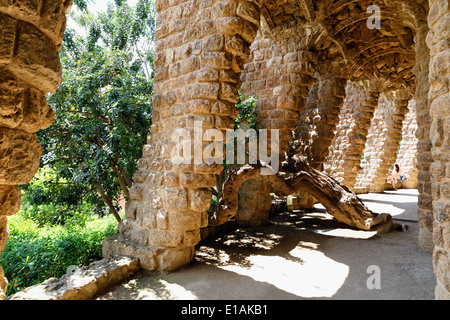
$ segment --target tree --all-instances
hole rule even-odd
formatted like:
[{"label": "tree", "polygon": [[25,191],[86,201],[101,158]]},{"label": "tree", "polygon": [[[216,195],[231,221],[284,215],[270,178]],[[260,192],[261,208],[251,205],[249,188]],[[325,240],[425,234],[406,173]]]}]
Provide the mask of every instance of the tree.
[{"label": "tree", "polygon": [[[153,89],[153,44],[155,28],[155,8],[152,0],[139,0],[135,7],[130,7],[126,1],[116,0],[114,4],[109,3],[107,11],[95,16],[86,9],[86,1],[80,0],[75,2],[82,10],[72,14],[80,30],[84,31],[86,35],[71,28],[67,28],[60,56],[63,68],[63,83],[55,94],[48,96],[48,103],[55,110],[56,120],[52,126],[38,133],[43,149],[41,166],[50,167],[57,172],[57,181],[53,181],[53,185],[59,190],[53,194],[65,193],[73,195],[67,199],[67,203],[83,199],[95,203],[101,198],[119,222],[120,220],[117,208],[120,194],[128,198],[128,189],[132,183],[132,177],[136,169],[138,159],[142,156],[142,148],[151,128],[151,97]],[[50,194],[45,198],[49,201],[55,200]]]}]

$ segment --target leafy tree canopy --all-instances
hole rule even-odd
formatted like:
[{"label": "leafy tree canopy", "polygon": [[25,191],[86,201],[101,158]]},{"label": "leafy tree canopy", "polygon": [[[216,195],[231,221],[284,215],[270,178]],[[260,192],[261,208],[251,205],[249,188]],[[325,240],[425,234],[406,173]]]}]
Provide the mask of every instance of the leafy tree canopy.
[{"label": "leafy tree canopy", "polygon": [[153,0],[141,0],[133,7],[129,6],[125,0],[116,0],[108,5],[107,11],[96,15],[88,11],[89,0],[79,0],[74,3],[82,10],[73,10],[72,17],[77,26],[67,28],[60,56],[63,68],[63,83],[55,94],[48,96],[48,103],[55,110],[56,120],[52,126],[37,133],[43,147],[42,167],[50,167],[57,172],[45,195],[40,191],[39,201],[56,202],[65,202],[69,206],[74,206],[82,200],[94,203],[101,198],[118,220],[117,201],[121,194],[128,196],[128,189],[131,185],[133,176],[151,125],[151,98],[153,87],[153,49],[155,25],[155,12]]}]

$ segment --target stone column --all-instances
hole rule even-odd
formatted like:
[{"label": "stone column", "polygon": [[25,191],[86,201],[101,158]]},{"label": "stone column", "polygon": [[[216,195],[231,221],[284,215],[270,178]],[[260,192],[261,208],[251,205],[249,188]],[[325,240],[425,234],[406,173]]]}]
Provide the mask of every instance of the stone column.
[{"label": "stone column", "polygon": [[[262,101],[267,101],[270,97],[267,92],[273,90],[270,86],[272,78],[276,77],[272,63],[274,52],[271,48],[273,44],[269,37],[269,30],[262,24],[255,40],[250,47],[249,61],[245,65],[241,77],[242,85],[241,90],[242,96],[246,99],[254,95],[257,99],[257,108],[260,108]],[[267,224],[271,207],[272,199],[270,195],[271,189],[269,184],[261,179],[254,179],[244,182],[239,191],[239,208],[236,217],[238,226],[258,226]]]},{"label": "stone column", "polygon": [[[262,101],[260,107],[260,114],[261,124],[263,128],[272,129],[279,129],[279,142],[280,158],[282,162],[285,158],[285,153],[289,152],[296,128],[300,121],[300,115],[304,110],[309,91],[316,81],[314,77],[316,57],[312,52],[305,50],[300,50],[293,46],[288,46],[286,41],[282,51],[282,58],[278,60],[279,56],[274,59],[276,77],[268,88],[271,92],[267,92],[269,98]],[[313,199],[305,194],[300,195],[303,207],[311,207],[313,204]]]},{"label": "stone column", "polygon": [[296,148],[300,154],[304,156],[309,165],[318,170],[322,171],[325,160],[328,155],[329,149],[334,137],[334,133],[339,121],[339,116],[344,102],[347,80],[339,77],[327,77],[317,82],[310,91],[310,95],[306,104],[296,131],[296,136],[299,145]]},{"label": "stone column", "polygon": [[356,188],[366,188],[367,192],[382,193],[385,188],[385,182],[387,174],[392,167],[396,159],[402,137],[403,122],[408,111],[408,103],[411,95],[407,89],[403,89],[384,93],[380,97],[379,104],[375,112],[367,138],[366,148],[364,154],[364,158],[361,163],[362,170],[358,174]]},{"label": "stone column", "polygon": [[[13,215],[19,211],[21,202],[21,193],[17,185],[28,184],[39,168],[42,149],[37,139],[36,132],[41,129],[47,128],[54,120],[53,110],[47,105],[45,94],[49,92],[55,93],[62,80],[62,72],[58,52],[61,46],[66,23],[66,14],[73,1],[42,1],[20,1],[10,2],[0,1],[0,157],[0,253],[5,248],[9,235],[7,224],[7,217]],[[7,282],[0,266],[0,299],[5,297]]]},{"label": "stone column", "polygon": [[407,180],[402,182],[402,187],[406,189],[417,189],[417,178],[418,172],[417,168],[418,144],[418,140],[416,136],[417,127],[416,108],[416,103],[415,99],[411,99],[408,106],[409,111],[405,117],[402,133],[402,139],[396,162],[403,171]]},{"label": "stone column", "polygon": [[431,153],[431,143],[429,134],[431,122],[428,95],[430,87],[428,76],[429,76],[429,67],[430,57],[429,50],[425,41],[429,29],[425,24],[419,28],[416,37],[416,64],[414,68],[414,72],[416,76],[416,91],[415,95],[416,103],[416,115],[418,128],[416,134],[418,141],[418,158],[417,169],[419,170],[418,177],[418,189],[419,195],[418,202],[419,236],[419,243],[422,249],[429,251],[433,250],[432,229],[433,216],[432,209],[431,181],[430,167],[433,160]]},{"label": "stone column", "polygon": [[360,164],[372,118],[377,105],[380,94],[380,86],[378,82],[368,83],[361,83],[350,83],[346,88],[346,96],[340,116],[340,121],[336,128],[336,133],[328,155],[327,162],[324,166],[324,170],[343,184],[353,190],[357,175],[360,170]]},{"label": "stone column", "polygon": [[[313,53],[296,46],[288,45],[289,38],[301,31],[301,27],[295,24],[285,28],[274,29],[270,35],[266,29],[262,29],[251,49],[250,61],[246,65],[242,77],[243,85],[242,89],[243,95],[248,96],[252,94],[257,97],[258,119],[262,129],[279,129],[279,140],[280,164],[284,159],[284,153],[289,151],[290,143],[293,138],[293,133],[300,119],[300,114],[303,110],[310,89],[314,82],[314,69],[315,57]],[[239,192],[240,197],[239,210],[236,216],[239,225],[245,225],[258,226],[266,223],[271,206],[270,185],[264,181],[255,179],[244,183]]]},{"label": "stone column", "polygon": [[309,94],[309,90],[315,82],[314,75],[314,67],[315,59],[314,54],[309,51],[301,50],[297,50],[295,49],[286,53],[281,57],[277,57],[271,62],[275,69],[275,79],[268,84],[266,94],[269,99],[262,99],[260,107],[259,117],[262,128],[267,129],[278,129],[280,132],[280,154],[284,161],[284,153],[289,151],[290,141],[293,140],[293,133],[300,119],[300,114],[304,109],[305,104]]},{"label": "stone column", "polygon": [[[333,72],[327,69],[328,73],[322,71],[326,76],[320,76],[318,81],[312,86],[304,109],[301,114],[295,133],[294,149],[297,154],[301,156],[314,168],[321,171],[323,170],[325,160],[328,155],[329,148],[333,140],[336,127],[339,122],[339,115],[344,104],[345,92],[345,88],[347,84],[347,80],[337,76],[333,76]],[[298,207],[304,209],[312,209],[316,202],[315,198],[305,192],[300,192],[298,195],[299,203]]]},{"label": "stone column", "polygon": [[[211,203],[211,189],[216,183],[215,175],[223,170],[222,164],[210,164],[194,159],[197,147],[191,144],[191,163],[173,164],[172,151],[177,143],[171,139],[175,129],[185,129],[190,138],[194,140],[196,122],[200,122],[204,131],[211,128],[220,129],[225,137],[225,129],[233,129],[233,121],[237,115],[235,105],[238,100],[239,75],[248,57],[250,44],[255,38],[259,24],[259,6],[251,1],[232,0],[199,2],[192,0],[182,2],[156,1],[157,16],[154,101],[152,133],[146,146],[130,192],[131,199],[126,208],[126,219],[120,227],[120,234],[105,241],[103,246],[104,256],[123,255],[140,258],[141,267],[150,270],[173,270],[189,262],[193,258],[194,247],[200,240],[200,229],[206,227],[208,222],[206,211]],[[203,147],[210,144],[215,138],[202,137],[205,143],[199,152],[203,154]]]},{"label": "stone column", "polygon": [[427,37],[427,43],[430,49],[430,61],[429,78],[431,86],[429,93],[431,123],[430,132],[430,138],[432,145],[431,181],[432,185],[431,190],[433,205],[433,240],[434,244],[433,261],[437,282],[435,293],[435,299],[450,299],[450,106],[450,1],[431,0],[428,21],[430,31]]}]

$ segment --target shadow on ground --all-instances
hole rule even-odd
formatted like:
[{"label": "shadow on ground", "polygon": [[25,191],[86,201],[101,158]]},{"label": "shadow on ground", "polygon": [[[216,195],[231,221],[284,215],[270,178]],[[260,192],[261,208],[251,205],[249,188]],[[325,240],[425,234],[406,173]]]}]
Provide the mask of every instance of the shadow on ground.
[{"label": "shadow on ground", "polygon": [[[380,195],[367,195],[365,202],[374,211],[385,209],[385,205],[393,206],[402,212],[396,215],[409,224],[409,232],[395,232],[379,235],[369,232],[350,229],[345,225],[336,222],[319,206],[311,212],[287,212],[272,218],[268,225],[258,228],[239,228],[235,232],[199,245],[194,261],[189,265],[171,273],[141,272],[131,279],[98,298],[111,300],[249,300],[346,299],[396,299],[400,300],[419,299],[434,299],[435,278],[432,266],[432,254],[421,250],[418,244],[418,224],[413,220],[417,210],[417,194],[406,193],[411,203],[396,201],[401,195],[385,193]],[[369,266],[378,266],[380,271],[380,289],[369,289],[372,273],[368,273]]]}]

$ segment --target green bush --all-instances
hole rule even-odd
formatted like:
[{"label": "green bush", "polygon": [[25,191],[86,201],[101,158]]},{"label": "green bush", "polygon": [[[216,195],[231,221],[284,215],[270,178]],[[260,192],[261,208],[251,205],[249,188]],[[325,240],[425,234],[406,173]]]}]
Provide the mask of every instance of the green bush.
[{"label": "green bush", "polygon": [[21,212],[9,219],[10,237],[5,249],[0,256],[0,263],[3,267],[9,283],[7,295],[11,295],[25,288],[42,282],[51,277],[59,278],[66,273],[68,267],[74,265],[79,267],[98,260],[102,259],[102,243],[104,239],[117,232],[117,222],[111,214],[103,218],[91,217],[82,227],[72,224],[64,226],[48,226],[41,227],[35,222],[26,218]]}]

